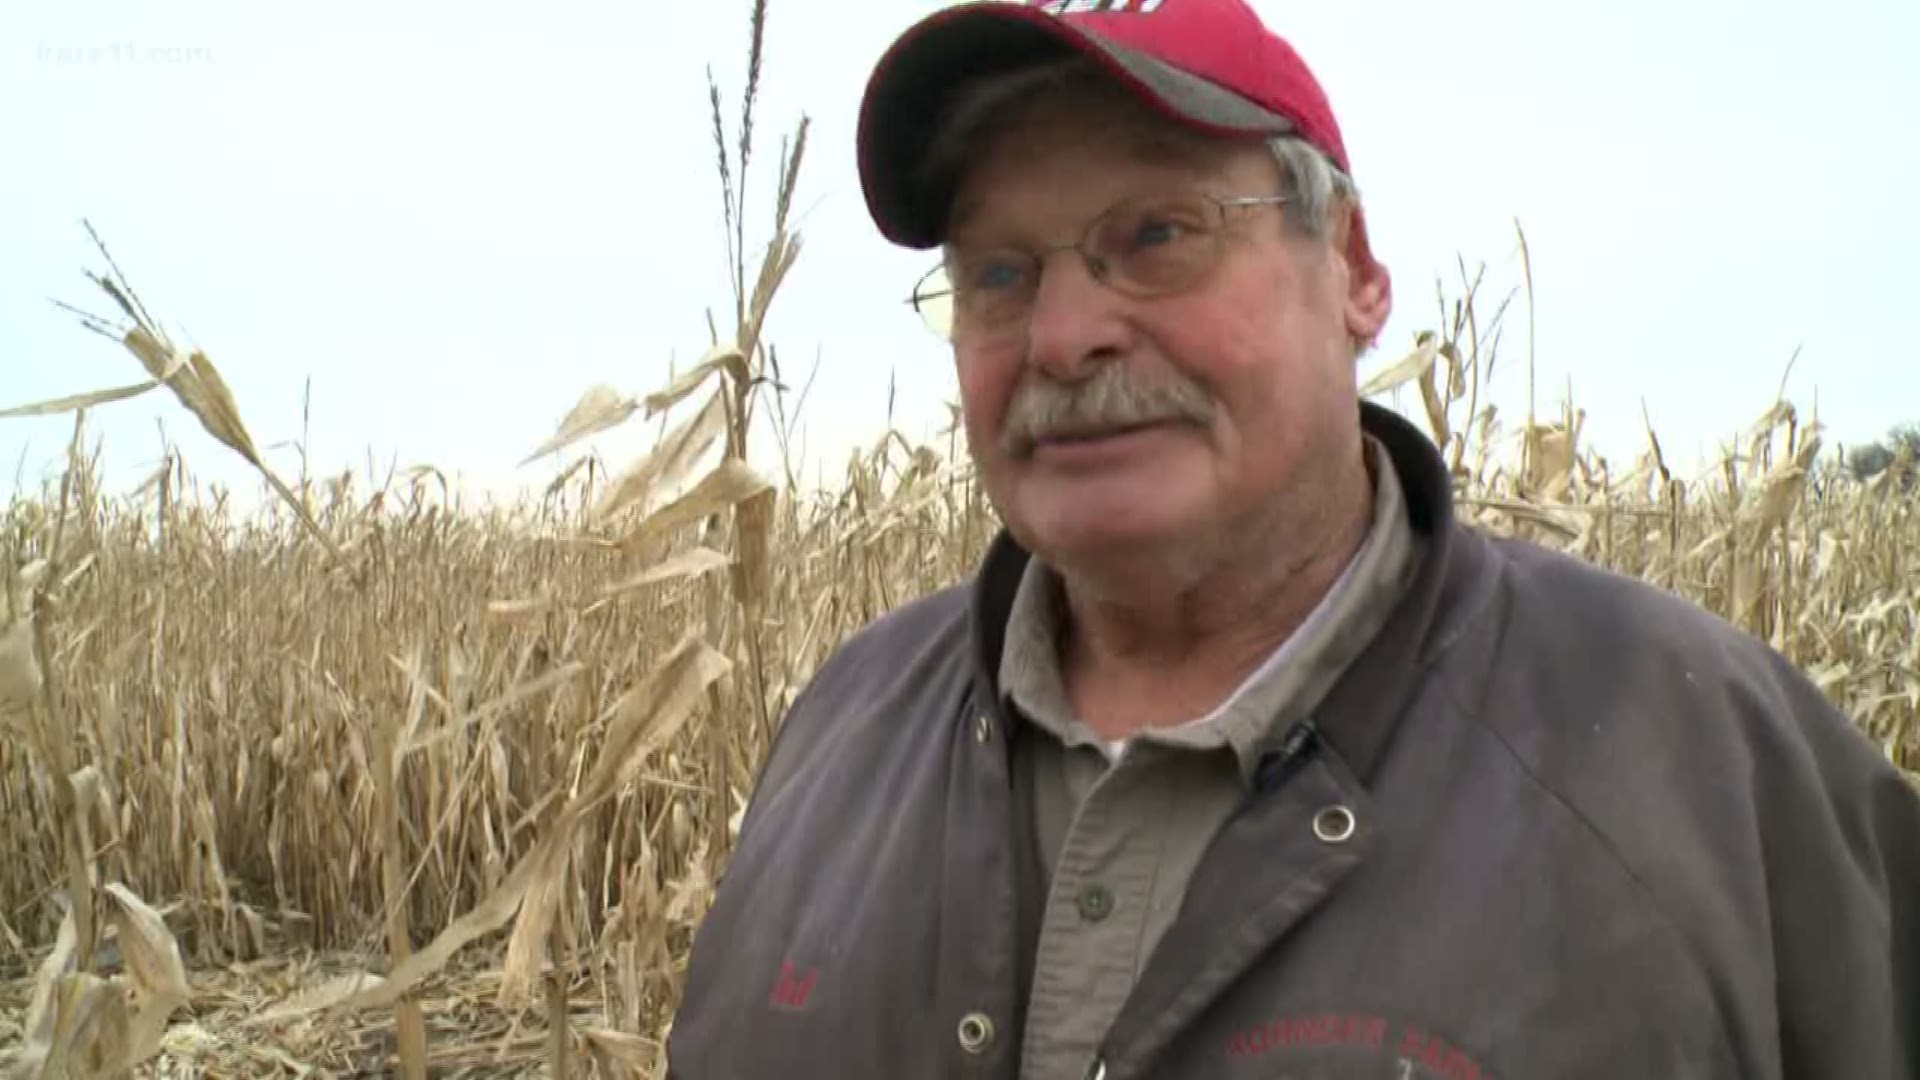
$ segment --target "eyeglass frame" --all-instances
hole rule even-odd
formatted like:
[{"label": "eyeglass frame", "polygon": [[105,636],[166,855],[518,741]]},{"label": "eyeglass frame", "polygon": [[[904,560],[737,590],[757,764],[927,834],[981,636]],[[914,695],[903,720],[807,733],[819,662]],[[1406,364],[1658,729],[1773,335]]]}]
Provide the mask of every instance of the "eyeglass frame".
[{"label": "eyeglass frame", "polygon": [[[1164,298],[1181,294],[1191,289],[1199,279],[1170,290],[1133,291],[1115,283],[1100,267],[1098,258],[1086,249],[1096,230],[1121,208],[1135,203],[1153,201],[1154,195],[1117,200],[1088,222],[1078,239],[1023,251],[1040,270],[1052,255],[1067,251],[1077,253],[1090,275],[1103,286],[1121,295],[1136,299]],[[1228,210],[1251,207],[1281,205],[1294,201],[1291,195],[1238,196],[1230,197],[1202,191],[1192,195],[1211,204],[1217,212],[1217,219],[1208,232],[1208,239],[1216,245],[1210,268],[1218,263],[1219,253],[1218,242],[1226,226]],[[952,326],[945,333],[935,327],[922,305],[932,300],[956,296],[957,290],[950,282],[947,288],[930,292],[922,292],[927,281],[949,270],[944,260],[923,274],[911,295],[905,300],[931,332],[944,340],[952,340]]]}]

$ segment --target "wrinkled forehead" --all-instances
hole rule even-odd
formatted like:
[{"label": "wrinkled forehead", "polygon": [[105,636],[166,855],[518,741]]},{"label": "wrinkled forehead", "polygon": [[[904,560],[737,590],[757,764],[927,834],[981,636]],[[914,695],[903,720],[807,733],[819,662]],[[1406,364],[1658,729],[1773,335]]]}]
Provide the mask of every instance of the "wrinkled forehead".
[{"label": "wrinkled forehead", "polygon": [[1043,154],[1082,157],[1109,180],[1112,168],[1133,169],[1156,178],[1200,181],[1221,175],[1238,157],[1259,146],[1257,140],[1220,138],[1186,127],[1147,107],[1106,77],[1091,73],[1084,79],[1044,84],[1022,94],[1016,81],[1014,96],[995,99],[989,86],[976,109],[963,108],[937,140],[933,168],[945,170],[938,182],[954,195],[948,206],[947,235],[965,227],[1008,195],[995,181],[1009,163],[1028,163]]}]

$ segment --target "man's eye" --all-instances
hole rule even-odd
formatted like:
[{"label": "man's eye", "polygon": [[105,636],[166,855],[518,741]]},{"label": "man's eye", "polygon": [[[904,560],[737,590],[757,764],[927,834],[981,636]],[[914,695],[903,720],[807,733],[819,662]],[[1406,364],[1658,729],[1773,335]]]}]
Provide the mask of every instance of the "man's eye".
[{"label": "man's eye", "polygon": [[1133,224],[1126,237],[1129,246],[1136,249],[1153,247],[1175,242],[1187,236],[1189,230],[1185,222],[1173,215],[1141,216]]},{"label": "man's eye", "polygon": [[1006,290],[1018,287],[1022,280],[1023,268],[1020,264],[1011,260],[989,260],[968,268],[963,279],[967,287],[977,290],[992,291]]}]

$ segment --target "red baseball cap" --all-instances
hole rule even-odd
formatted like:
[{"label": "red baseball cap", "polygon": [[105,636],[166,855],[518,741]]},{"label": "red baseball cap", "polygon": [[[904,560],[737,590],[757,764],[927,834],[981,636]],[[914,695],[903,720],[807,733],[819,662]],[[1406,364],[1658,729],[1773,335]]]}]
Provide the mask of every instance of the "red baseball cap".
[{"label": "red baseball cap", "polygon": [[1244,0],[974,0],[934,13],[905,31],[880,59],[868,83],[860,113],[857,140],[861,180],[869,209],[883,236],[902,246],[926,250],[941,243],[946,210],[943,193],[921,191],[917,171],[955,94],[980,77],[1077,52],[1093,58],[1158,112],[1204,132],[1225,136],[1296,135],[1314,144],[1351,176],[1343,139],[1324,91],[1294,47],[1269,29]]}]

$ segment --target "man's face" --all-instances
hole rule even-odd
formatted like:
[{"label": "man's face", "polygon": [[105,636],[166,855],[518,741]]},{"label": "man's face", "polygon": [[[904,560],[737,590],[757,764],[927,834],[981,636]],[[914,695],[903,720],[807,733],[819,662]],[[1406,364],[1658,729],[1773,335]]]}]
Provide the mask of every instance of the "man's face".
[{"label": "man's face", "polygon": [[[1157,121],[1124,113],[1113,118],[1041,105],[982,149],[962,180],[948,252],[958,260],[989,249],[1048,251],[1028,318],[1009,329],[981,330],[957,318],[954,343],[966,433],[987,490],[1017,539],[1055,565],[1155,557],[1201,558],[1239,530],[1324,506],[1321,476],[1337,454],[1359,454],[1354,363],[1356,340],[1371,340],[1387,317],[1390,296],[1383,270],[1349,271],[1345,211],[1337,211],[1329,240],[1312,240],[1286,230],[1280,206],[1228,209],[1219,263],[1187,292],[1153,299],[1132,299],[1097,282],[1080,257],[1055,247],[1082,237],[1090,222],[1120,200],[1202,190],[1228,199],[1281,194],[1281,170],[1268,149],[1253,143],[1177,157],[1144,151],[1143,126]],[[1081,428],[1101,417],[1161,420],[1104,437],[1065,439],[1041,417],[1073,416]]]}]

